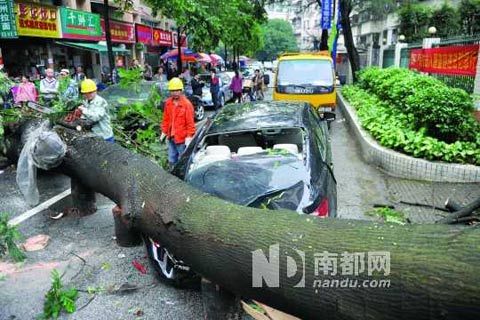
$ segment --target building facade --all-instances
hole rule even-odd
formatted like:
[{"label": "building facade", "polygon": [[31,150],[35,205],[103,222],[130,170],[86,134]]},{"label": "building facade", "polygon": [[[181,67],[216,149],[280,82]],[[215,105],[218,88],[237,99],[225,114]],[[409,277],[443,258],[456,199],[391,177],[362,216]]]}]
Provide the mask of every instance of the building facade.
[{"label": "building facade", "polygon": [[[36,78],[48,67],[53,67],[57,72],[64,67],[73,71],[80,65],[88,77],[100,80],[110,72],[105,39],[104,4],[102,0],[57,0],[30,2],[22,0],[0,0],[0,6],[3,11],[8,5],[11,9],[9,25],[2,25],[0,48],[1,63],[11,76],[27,75]],[[133,59],[137,59],[142,63],[147,60],[153,67],[159,65],[159,55],[172,47],[172,35],[175,25],[173,21],[161,16],[154,17],[150,8],[138,0],[134,0],[132,11],[122,12],[113,1],[109,2],[110,31],[115,57],[115,63],[119,66],[127,66]],[[12,31],[6,34],[4,26]]]},{"label": "building facade", "polygon": [[321,11],[316,0],[289,0],[267,6],[266,10],[268,14],[269,19],[282,19],[290,22],[293,28],[299,49],[303,51],[313,50],[316,44],[315,42],[319,41],[321,34],[320,25]]}]

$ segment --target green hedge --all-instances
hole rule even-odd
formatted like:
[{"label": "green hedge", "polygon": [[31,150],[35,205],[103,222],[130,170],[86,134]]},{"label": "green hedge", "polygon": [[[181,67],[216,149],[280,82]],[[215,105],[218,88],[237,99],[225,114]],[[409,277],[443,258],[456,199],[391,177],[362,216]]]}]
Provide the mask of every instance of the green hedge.
[{"label": "green hedge", "polygon": [[399,112],[394,108],[392,108],[390,103],[356,86],[347,86],[342,89],[342,94],[356,110],[361,124],[380,144],[388,148],[419,158],[423,158],[429,160],[437,160],[456,163],[467,163],[476,165],[480,165],[480,143],[461,141],[457,141],[453,143],[448,143],[432,137],[428,136],[425,128],[417,130],[414,123],[412,114],[407,114]]},{"label": "green hedge", "polygon": [[446,142],[464,141],[477,142],[480,126],[472,116],[473,106],[472,97],[463,90],[449,87],[439,80],[404,68],[389,68],[385,69],[373,68],[366,68],[359,73],[358,86],[374,94],[379,98],[386,101],[399,112],[410,116],[416,130],[425,130],[426,135],[433,137]]}]

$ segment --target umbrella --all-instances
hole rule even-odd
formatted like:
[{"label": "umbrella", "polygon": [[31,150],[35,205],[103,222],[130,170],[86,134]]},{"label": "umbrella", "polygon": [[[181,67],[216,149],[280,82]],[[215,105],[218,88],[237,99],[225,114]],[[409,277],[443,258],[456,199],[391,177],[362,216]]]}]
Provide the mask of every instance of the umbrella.
[{"label": "umbrella", "polygon": [[197,54],[201,57],[200,58],[196,60],[199,62],[206,63],[212,63],[212,58],[207,54],[203,53],[199,53]]},{"label": "umbrella", "polygon": [[[201,57],[198,54],[187,48],[181,48],[181,60],[185,62],[194,62]],[[176,60],[178,55],[178,50],[177,48],[168,51],[161,56],[161,59],[166,60]]]},{"label": "umbrella", "polygon": [[239,60],[244,61],[249,61],[250,59],[248,57],[244,56],[240,56],[239,59]]},{"label": "umbrella", "polygon": [[222,57],[216,54],[210,54],[210,57],[212,61],[212,64],[215,66],[219,64],[219,63],[223,63],[224,61]]}]

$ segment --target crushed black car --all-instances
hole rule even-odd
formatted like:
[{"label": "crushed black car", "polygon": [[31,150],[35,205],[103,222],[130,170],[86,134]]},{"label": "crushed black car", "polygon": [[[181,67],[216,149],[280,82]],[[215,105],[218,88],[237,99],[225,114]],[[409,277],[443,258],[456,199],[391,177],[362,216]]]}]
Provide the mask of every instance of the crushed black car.
[{"label": "crushed black car", "polygon": [[[213,118],[207,119],[206,124],[199,131],[173,170],[172,173],[200,190],[237,204],[264,209],[289,209],[302,214],[309,214],[320,217],[335,217],[337,208],[336,182],[333,174],[331,150],[327,124],[309,104],[300,102],[261,101],[263,102],[227,105]],[[195,274],[180,261],[176,260],[168,251],[169,250],[147,238],[147,250],[155,268],[162,279],[175,285],[182,286],[182,282]]]}]

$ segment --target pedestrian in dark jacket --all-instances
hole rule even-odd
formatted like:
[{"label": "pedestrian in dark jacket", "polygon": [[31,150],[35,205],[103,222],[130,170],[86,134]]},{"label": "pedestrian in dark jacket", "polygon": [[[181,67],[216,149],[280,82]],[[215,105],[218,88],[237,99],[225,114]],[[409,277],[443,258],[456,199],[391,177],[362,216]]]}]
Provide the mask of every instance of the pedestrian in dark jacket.
[{"label": "pedestrian in dark jacket", "polygon": [[219,101],[220,84],[220,80],[218,76],[216,75],[216,71],[213,67],[213,69],[211,69],[211,77],[210,90],[215,111],[220,107],[219,105]]},{"label": "pedestrian in dark jacket", "polygon": [[201,97],[202,95],[202,89],[204,85],[204,84],[201,80],[200,82],[200,78],[198,74],[197,73],[191,81],[191,85],[193,93],[193,94]]}]

